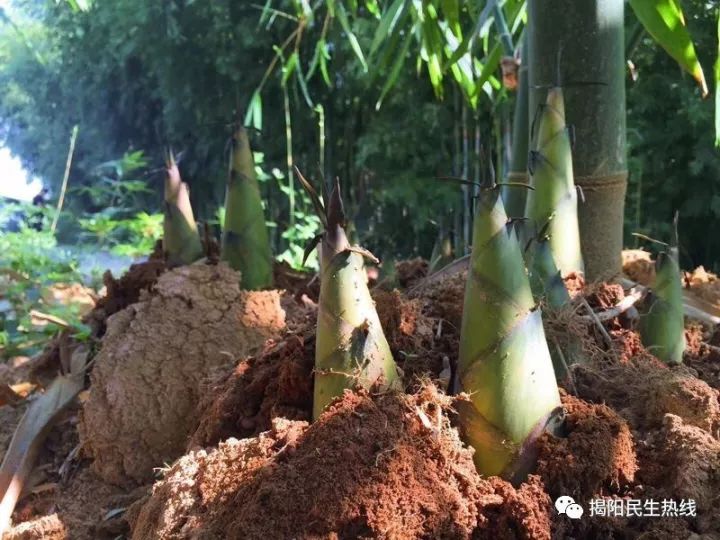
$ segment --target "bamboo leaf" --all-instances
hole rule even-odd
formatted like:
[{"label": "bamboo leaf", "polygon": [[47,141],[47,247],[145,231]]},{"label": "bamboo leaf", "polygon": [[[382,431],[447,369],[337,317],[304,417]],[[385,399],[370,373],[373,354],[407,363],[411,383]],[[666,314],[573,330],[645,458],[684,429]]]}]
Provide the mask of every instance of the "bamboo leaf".
[{"label": "bamboo leaf", "polygon": [[298,56],[296,64],[296,77],[300,87],[303,96],[307,104],[311,109],[314,108],[314,103],[310,96],[307,86],[306,82],[306,78],[303,72],[300,58]]},{"label": "bamboo leaf", "polygon": [[269,18],[271,14],[271,4],[272,0],[267,0],[262,10],[258,24],[258,26],[262,26]]},{"label": "bamboo leaf", "polygon": [[450,28],[456,36],[460,37],[462,36],[462,32],[460,24],[459,3],[455,0],[442,0],[441,3],[442,10],[448,23]]},{"label": "bamboo leaf", "polygon": [[260,92],[257,89],[253,94],[246,113],[244,121],[244,125],[251,126],[256,130],[261,131],[263,122],[262,99]]},{"label": "bamboo leaf", "polygon": [[285,85],[297,67],[298,63],[298,55],[295,50],[284,64],[282,68],[282,84]]},{"label": "bamboo leaf", "polygon": [[455,63],[470,50],[471,50],[475,41],[481,34],[487,24],[494,5],[497,0],[489,0],[476,20],[473,30],[461,43],[447,62],[446,66],[449,66]]},{"label": "bamboo leaf", "polygon": [[401,52],[397,56],[393,65],[390,73],[382,88],[381,94],[376,104],[376,110],[379,110],[386,95],[396,82],[403,66],[404,66],[409,47],[412,41],[412,34],[407,31]]},{"label": "bamboo leaf", "polygon": [[377,18],[380,18],[380,9],[377,0],[365,0],[365,4],[366,8],[370,14]]},{"label": "bamboo leaf", "polygon": [[709,93],[703,70],[698,58],[690,35],[686,27],[682,9],[678,0],[629,0],[636,15],[650,35],[677,61],[682,68],[692,75],[700,87],[704,98]]},{"label": "bamboo leaf", "polygon": [[382,43],[384,42],[386,37],[393,32],[402,15],[406,13],[407,0],[395,0],[383,15],[374,36],[371,46],[369,56],[373,57]]},{"label": "bamboo leaf", "polygon": [[336,5],[336,12],[341,25],[348,38],[351,47],[358,58],[365,72],[369,70],[361,47],[356,36],[352,31],[344,6],[340,3]]},{"label": "bamboo leaf", "polygon": [[498,41],[487,55],[486,60],[476,84],[478,88],[482,87],[485,83],[489,81],[497,70],[500,64],[502,57],[502,48],[500,42]]}]

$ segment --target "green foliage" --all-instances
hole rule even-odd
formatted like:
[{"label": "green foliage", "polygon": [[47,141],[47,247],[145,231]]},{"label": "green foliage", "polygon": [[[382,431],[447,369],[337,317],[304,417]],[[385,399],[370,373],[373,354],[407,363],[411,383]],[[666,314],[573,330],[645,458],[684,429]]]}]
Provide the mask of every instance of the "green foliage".
[{"label": "green foliage", "polygon": [[[641,232],[655,238],[670,238],[672,233],[672,218],[675,211],[679,211],[682,234],[680,252],[682,268],[692,268],[702,263],[709,269],[720,270],[720,237],[707,233],[720,221],[720,164],[713,140],[714,126],[714,101],[700,99],[700,90],[679,77],[676,63],[647,36],[641,42],[631,58],[637,73],[637,80],[627,84],[629,161],[630,176],[626,206],[626,245],[634,246],[638,243],[629,235],[633,232]],[[709,10],[705,2],[693,0],[683,3],[688,25],[702,63],[707,66],[713,62],[717,49],[717,9]]]},{"label": "green foliage", "polygon": [[679,63],[681,67],[693,76],[702,90],[704,97],[708,92],[704,73],[696,53],[692,39],[686,28],[685,21],[681,5],[678,0],[630,0],[630,4],[637,17],[651,36]]},{"label": "green foliage", "polygon": [[[286,229],[281,235],[288,243],[288,248],[282,253],[277,256],[277,260],[288,263],[293,268],[299,270],[304,270],[309,268],[318,269],[317,249],[312,251],[304,265],[303,263],[304,251],[306,244],[317,235],[321,228],[321,223],[319,218],[315,214],[302,211],[296,211],[295,216],[295,223],[294,227]],[[309,200],[307,200],[304,206],[309,208]]]},{"label": "green foliage", "polygon": [[133,217],[121,219],[115,219],[107,214],[99,213],[95,214],[91,217],[78,220],[85,233],[86,243],[96,245],[101,248],[108,249],[115,255],[136,258],[148,255],[153,249],[157,241],[162,237],[163,227],[163,217],[161,213],[151,214],[140,212]]},{"label": "green foliage", "polygon": [[[487,174],[491,159],[499,176],[502,170],[500,126],[496,113],[508,95],[500,85],[498,64],[507,47],[500,45],[501,12],[515,44],[522,30],[526,12],[523,0],[472,1],[410,0],[301,2],[166,1],[81,2],[46,0],[14,0],[10,24],[0,23],[0,138],[33,174],[41,176],[57,195],[67,152],[67,135],[76,123],[81,130],[71,176],[65,215],[94,214],[104,209],[95,188],[120,185],[98,176],[96,164],[142,148],[150,169],[157,168],[167,145],[183,153],[181,165],[198,220],[212,222],[223,201],[230,124],[239,117],[255,129],[251,144],[265,156],[260,184],[274,251],[292,259],[298,234],[288,231],[293,217],[310,212],[287,176],[289,153],[294,163],[314,177],[319,163],[327,180],[340,175],[347,197],[348,211],[363,244],[380,256],[429,256],[439,228],[459,232],[454,217],[464,207],[459,189],[433,180],[438,176]],[[641,79],[628,87],[632,174],[628,203],[628,230],[643,230],[660,237],[674,207],[680,207],[687,252],[695,262],[709,262],[720,257],[720,242],[696,234],[706,219],[716,218],[720,209],[716,152],[701,138],[712,138],[712,103],[698,100],[698,92],[678,76],[677,65],[647,37],[632,57]],[[708,67],[717,54],[717,2],[683,1],[688,28],[701,63]],[[111,219],[128,219],[141,210],[151,215],[160,210],[160,184],[151,177],[133,193],[125,214]],[[479,125],[480,154],[462,148],[462,129]],[[67,220],[61,228],[61,241],[77,236],[73,221]],[[283,89],[287,90],[290,126],[286,125]],[[462,120],[462,101],[470,104],[470,120]],[[361,52],[369,70],[366,74],[357,52]],[[286,132],[292,135],[292,147],[288,153]],[[102,174],[113,179],[111,164]],[[298,204],[290,210],[291,193]],[[118,189],[133,189],[129,182]]]},{"label": "green foliage", "polygon": [[33,318],[31,314],[33,310],[61,319],[70,325],[81,337],[87,333],[87,328],[80,321],[78,305],[64,305],[48,301],[47,288],[56,283],[74,283],[80,280],[77,262],[67,251],[58,248],[55,238],[46,228],[40,232],[21,223],[14,232],[7,230],[14,215],[21,211],[27,215],[38,212],[37,208],[24,205],[5,205],[0,212],[0,230],[4,231],[0,236],[0,356],[34,352],[42,347],[47,337],[55,333],[59,328],[56,324],[43,322]]},{"label": "green foliage", "polygon": [[[309,210],[287,177],[286,125],[281,84],[288,90],[294,163],[313,173],[321,163],[326,178],[341,176],[354,221],[367,225],[372,234],[367,248],[399,255],[429,254],[437,231],[431,220],[440,212],[447,214],[458,191],[428,180],[451,172],[459,110],[436,102],[431,85],[418,80],[409,43],[401,61],[383,44],[371,55],[374,32],[387,3],[359,3],[357,9],[343,2],[347,22],[368,62],[370,77],[365,74],[343,24],[319,3],[308,11],[306,2],[277,1],[264,10],[246,2],[150,2],[127,0],[121,3],[95,2],[88,11],[74,11],[64,3],[16,0],[24,19],[17,18],[32,45],[47,61],[42,66],[14,31],[0,25],[0,132],[0,136],[31,172],[44,178],[56,194],[65,162],[67,133],[77,122],[82,130],[75,156],[66,207],[74,215],[104,210],[96,189],[113,186],[128,189],[132,184],[115,182],[109,165],[100,176],[94,165],[143,147],[151,169],[159,166],[163,148],[168,145],[184,153],[180,166],[199,221],[211,220],[224,198],[229,124],[240,115],[261,132],[252,133],[252,145],[263,154],[268,178],[259,178],[268,221],[275,224],[271,240],[275,254],[294,250],[295,233],[285,233],[291,224],[290,194],[298,201],[292,217]],[[135,191],[129,212],[160,210],[159,182],[146,184],[152,192]],[[416,149],[407,148],[393,159],[379,142],[400,148],[403,135],[422,142]],[[391,203],[380,211],[401,218],[403,226],[381,220],[377,204]],[[61,226],[61,238],[69,239],[78,234],[67,220]],[[484,27],[474,43],[475,51],[486,48]],[[308,101],[322,107],[324,124],[320,130],[318,109],[308,107]],[[377,112],[374,106],[382,92],[385,106]],[[460,16],[466,27],[472,20],[464,11]],[[297,46],[294,38],[302,25],[302,37]],[[391,74],[395,85],[385,85]]]},{"label": "green foliage", "polygon": [[163,230],[163,218],[161,213],[133,212],[133,210],[142,206],[143,197],[152,191],[147,186],[147,181],[141,177],[136,178],[132,175],[141,175],[148,163],[141,150],[125,154],[122,158],[105,162],[94,168],[92,172],[93,180],[91,184],[72,189],[71,193],[83,195],[87,198],[87,205],[96,211],[85,212],[85,216],[77,220],[83,232],[80,236],[84,243],[109,250],[116,255],[134,258],[148,255],[153,249],[156,242],[161,238]]}]

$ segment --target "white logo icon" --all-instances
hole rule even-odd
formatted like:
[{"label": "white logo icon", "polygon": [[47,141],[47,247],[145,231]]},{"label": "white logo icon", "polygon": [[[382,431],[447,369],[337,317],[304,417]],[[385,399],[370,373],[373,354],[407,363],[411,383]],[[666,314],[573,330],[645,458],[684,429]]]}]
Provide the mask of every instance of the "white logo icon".
[{"label": "white logo icon", "polygon": [[570,519],[579,519],[584,512],[582,506],[576,503],[572,497],[568,496],[560,496],[555,502],[555,507],[558,513],[567,515]]}]

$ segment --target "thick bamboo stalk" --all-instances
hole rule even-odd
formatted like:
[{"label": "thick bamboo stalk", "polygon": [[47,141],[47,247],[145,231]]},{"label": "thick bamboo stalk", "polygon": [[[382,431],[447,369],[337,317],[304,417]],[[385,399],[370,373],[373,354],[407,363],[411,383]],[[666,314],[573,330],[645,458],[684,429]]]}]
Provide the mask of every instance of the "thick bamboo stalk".
[{"label": "thick bamboo stalk", "polygon": [[169,150],[166,157],[166,175],[164,189],[163,249],[169,267],[190,264],[203,256],[203,248],[190,201],[188,186],[182,181],[177,164],[172,154]]},{"label": "thick bamboo stalk", "polygon": [[240,126],[234,133],[230,162],[226,195],[226,210],[222,241],[221,256],[232,268],[241,272],[241,284],[243,289],[252,290],[271,287],[273,282],[272,257],[262,201],[256,175],[253,157],[246,130]]},{"label": "thick bamboo stalk", "polygon": [[576,140],[573,152],[575,182],[583,191],[586,202],[579,209],[580,235],[587,278],[592,280],[618,274],[621,268],[624,199],[627,181],[624,49],[624,0],[528,0],[528,38],[530,111],[534,111],[544,100],[548,88],[561,85],[564,91],[568,125],[574,127]]},{"label": "thick bamboo stalk", "polygon": [[460,403],[458,410],[464,437],[475,449],[474,459],[479,472],[485,475],[502,475],[516,480],[521,478],[532,468],[535,458],[535,442],[559,409],[560,399],[542,323],[541,313],[534,302],[517,237],[508,227],[508,222],[498,188],[482,190],[478,199],[471,256],[465,296],[458,370],[459,389],[468,394],[469,401]]},{"label": "thick bamboo stalk", "polygon": [[510,166],[506,180],[510,184],[502,187],[503,200],[507,214],[512,217],[524,217],[528,189],[515,184],[529,184],[527,168],[529,145],[528,77],[527,56],[527,33],[526,31],[522,44],[519,57],[520,63],[518,69],[519,82],[516,96],[513,123],[512,148]]}]

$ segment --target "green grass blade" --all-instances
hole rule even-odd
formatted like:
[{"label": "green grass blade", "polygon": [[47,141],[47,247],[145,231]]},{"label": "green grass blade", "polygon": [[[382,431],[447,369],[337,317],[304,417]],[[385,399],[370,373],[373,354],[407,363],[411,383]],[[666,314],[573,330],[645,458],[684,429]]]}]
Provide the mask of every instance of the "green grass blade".
[{"label": "green grass blade", "polygon": [[365,73],[369,70],[362,49],[356,36],[352,31],[345,9],[342,3],[336,5],[337,9],[336,13],[343,29],[346,34],[350,45],[361,64]]}]

